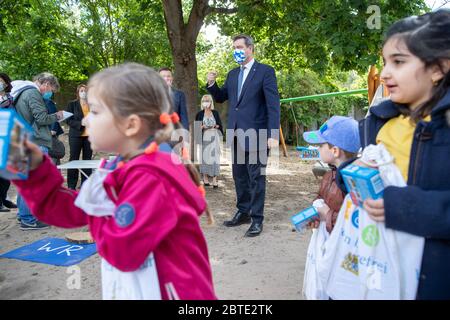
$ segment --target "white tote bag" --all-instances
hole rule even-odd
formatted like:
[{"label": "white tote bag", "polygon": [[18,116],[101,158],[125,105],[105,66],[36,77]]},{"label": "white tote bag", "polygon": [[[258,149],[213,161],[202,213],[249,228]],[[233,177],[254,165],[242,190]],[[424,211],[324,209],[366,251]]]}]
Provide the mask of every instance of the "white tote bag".
[{"label": "white tote bag", "polygon": [[361,290],[361,286],[358,274],[358,209],[351,200],[350,194],[344,198],[344,201],[338,214],[337,220],[328,240],[324,243],[324,253],[317,263],[318,272],[321,283],[329,297],[336,300],[356,300],[362,298]]},{"label": "white tote bag", "polygon": [[328,296],[325,292],[325,289],[319,277],[318,272],[318,268],[317,266],[323,254],[323,246],[325,242],[328,237],[328,233],[326,230],[326,225],[325,221],[321,221],[317,229],[313,229],[312,234],[308,248],[304,274],[303,287],[303,293],[304,297],[308,300],[328,300]]},{"label": "white tote bag", "polygon": [[[425,238],[387,228],[384,223],[377,223],[372,220],[365,211],[361,209],[360,226],[359,267],[364,299],[404,299],[408,300],[415,299],[417,290]],[[367,146],[364,150],[361,160],[369,164],[373,164],[378,167],[384,187],[391,186],[405,187],[406,184],[392,157],[382,144]]]},{"label": "white tote bag", "polygon": [[104,259],[102,259],[101,271],[103,300],[161,300],[161,295],[156,265],[153,253],[151,253],[148,258],[138,270],[131,272],[123,272],[112,266]]}]

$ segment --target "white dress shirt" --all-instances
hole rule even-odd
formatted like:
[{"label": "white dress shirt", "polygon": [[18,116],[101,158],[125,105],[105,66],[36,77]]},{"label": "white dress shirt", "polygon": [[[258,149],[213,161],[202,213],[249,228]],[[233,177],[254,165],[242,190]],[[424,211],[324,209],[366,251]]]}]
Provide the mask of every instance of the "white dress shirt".
[{"label": "white dress shirt", "polygon": [[253,58],[251,61],[250,61],[244,66],[242,67],[245,67],[243,77],[243,81],[242,86],[244,86],[245,81],[251,69],[252,68],[255,61]]}]

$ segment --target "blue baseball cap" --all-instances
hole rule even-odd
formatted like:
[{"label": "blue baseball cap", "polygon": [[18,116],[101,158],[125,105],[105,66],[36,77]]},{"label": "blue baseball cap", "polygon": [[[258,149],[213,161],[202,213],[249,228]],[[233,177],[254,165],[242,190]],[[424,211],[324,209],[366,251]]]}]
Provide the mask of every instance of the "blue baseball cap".
[{"label": "blue baseball cap", "polygon": [[329,143],[340,148],[347,152],[356,153],[360,148],[360,139],[359,135],[358,122],[350,117],[338,116],[333,116],[322,125],[319,129],[320,130],[304,132],[303,137],[306,142],[312,144],[318,144]]}]

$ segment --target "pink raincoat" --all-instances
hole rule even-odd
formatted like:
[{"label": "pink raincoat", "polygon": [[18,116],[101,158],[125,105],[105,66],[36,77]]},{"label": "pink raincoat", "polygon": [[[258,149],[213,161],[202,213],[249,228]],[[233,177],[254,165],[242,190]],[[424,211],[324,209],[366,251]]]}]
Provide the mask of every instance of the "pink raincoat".
[{"label": "pink raincoat", "polygon": [[206,203],[183,164],[174,164],[169,153],[158,152],[148,155],[141,155],[127,162],[124,166],[113,171],[105,178],[104,185],[107,194],[116,206],[114,216],[98,217],[88,215],[73,204],[78,192],[62,187],[64,179],[49,158],[45,157],[41,165],[30,173],[28,180],[14,180],[15,184],[36,218],[46,223],[63,228],[74,228],[89,225],[91,234],[96,242],[99,254],[111,265],[124,272],[133,271],[139,268],[153,251],[155,257],[162,299],[169,299],[166,289],[166,284],[171,284],[180,298],[184,300],[205,299],[216,299],[213,286],[212,275],[208,257],[207,245],[199,223],[199,216],[205,209]]}]

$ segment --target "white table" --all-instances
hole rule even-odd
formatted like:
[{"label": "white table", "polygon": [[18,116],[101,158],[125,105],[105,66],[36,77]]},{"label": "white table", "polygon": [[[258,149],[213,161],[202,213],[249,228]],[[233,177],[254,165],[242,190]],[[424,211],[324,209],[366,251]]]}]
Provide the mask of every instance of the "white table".
[{"label": "white table", "polygon": [[83,173],[83,169],[96,169],[99,167],[100,163],[101,160],[74,160],[67,163],[62,164],[56,167],[59,169],[78,169],[82,175],[83,174],[88,179],[88,175],[84,172]]}]

